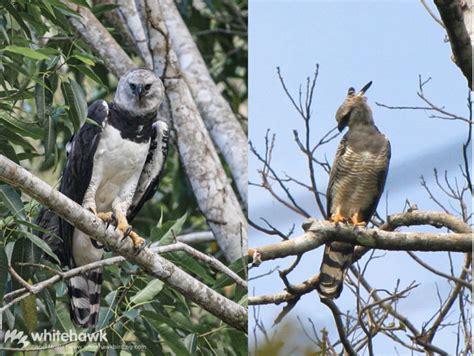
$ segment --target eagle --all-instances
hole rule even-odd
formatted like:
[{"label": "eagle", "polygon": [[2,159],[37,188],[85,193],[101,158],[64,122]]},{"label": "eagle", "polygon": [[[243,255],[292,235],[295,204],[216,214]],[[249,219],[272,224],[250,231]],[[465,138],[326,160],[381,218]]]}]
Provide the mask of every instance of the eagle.
[{"label": "eagle", "polygon": [[[94,123],[85,123],[67,145],[67,159],[62,176],[59,190],[68,197],[93,213],[108,224],[113,223],[123,234],[124,238],[129,237],[137,251],[144,247],[144,239],[133,230],[129,223],[136,215],[146,201],[152,197],[159,184],[167,156],[169,131],[166,123],[157,119],[157,113],[164,96],[164,87],[161,81],[152,71],[145,69],[132,69],[120,78],[113,101],[109,104],[103,100],[97,100],[88,108],[88,116]],[[104,246],[50,211],[43,209],[39,216],[38,224],[59,235],[62,239],[61,245],[54,249],[60,253],[61,260],[71,269],[100,260],[104,252]],[[102,280],[102,269],[98,268],[74,277],[68,280],[68,289],[71,320],[83,328],[95,326],[98,320],[100,296]],[[51,241],[51,234],[42,237]]]},{"label": "eagle", "polygon": [[[356,95],[355,88],[349,88],[346,99],[336,112],[336,119],[340,133],[346,126],[350,127],[338,146],[334,162],[331,169],[327,191],[327,215],[330,222],[337,223],[349,223],[355,227],[367,225],[375,212],[380,198],[383,192],[388,172],[391,153],[390,141],[378,129],[375,125],[371,110],[364,95],[373,82],[368,82]],[[354,245],[337,241],[326,244],[318,281],[316,288],[322,298],[338,298],[342,290],[344,277],[347,269],[351,263]]]}]

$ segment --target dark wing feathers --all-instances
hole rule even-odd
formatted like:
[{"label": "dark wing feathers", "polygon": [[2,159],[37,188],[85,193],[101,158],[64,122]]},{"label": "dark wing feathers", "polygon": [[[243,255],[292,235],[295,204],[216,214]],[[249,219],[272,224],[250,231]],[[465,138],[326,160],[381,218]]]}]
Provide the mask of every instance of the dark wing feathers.
[{"label": "dark wing feathers", "polygon": [[[69,155],[64,169],[60,187],[60,191],[78,204],[82,204],[82,201],[91,179],[93,166],[93,160],[100,138],[103,123],[106,119],[108,114],[108,106],[106,102],[102,100],[96,100],[89,108],[88,113],[88,117],[97,123],[99,126],[87,123],[83,125],[78,133],[71,138]],[[73,226],[63,219],[59,219],[60,233],[64,242],[64,249],[65,259],[69,264],[71,260]]]},{"label": "dark wing feathers", "polygon": [[329,218],[331,214],[332,194],[332,190],[339,172],[338,165],[341,161],[341,157],[345,154],[347,146],[348,140],[347,133],[340,142],[338,146],[333,164],[331,168],[329,180],[328,184],[326,198],[327,196],[327,214],[326,218]]},{"label": "dark wing feathers", "polygon": [[142,207],[144,203],[154,195],[155,191],[159,184],[167,156],[168,150],[169,131],[166,123],[162,121],[158,121],[153,124],[153,133],[151,139],[149,152],[142,172],[139,181],[131,206],[130,206],[127,214],[127,218],[130,223]]},{"label": "dark wing feathers", "polygon": [[383,193],[389,168],[389,164],[391,156],[391,147],[390,142],[386,139],[386,147],[383,153],[385,162],[385,169],[379,171],[377,177],[377,190],[378,194],[374,195],[371,203],[369,207],[365,210],[361,212],[362,214],[363,220],[368,222],[372,217],[376,211],[378,204]]}]

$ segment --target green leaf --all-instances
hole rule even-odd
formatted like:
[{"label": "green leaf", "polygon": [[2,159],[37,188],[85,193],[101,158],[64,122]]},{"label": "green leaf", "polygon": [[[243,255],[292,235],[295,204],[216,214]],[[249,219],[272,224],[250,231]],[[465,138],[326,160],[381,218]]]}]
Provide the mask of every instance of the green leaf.
[{"label": "green leaf", "polygon": [[74,66],[76,69],[102,86],[105,87],[105,85],[98,75],[92,70],[88,67],[83,65],[78,65]]},{"label": "green leaf", "polygon": [[93,66],[95,65],[95,62],[90,58],[86,56],[79,54],[75,54],[71,56],[71,58],[75,58],[86,64],[86,65]]},{"label": "green leaf", "polygon": [[26,231],[22,231],[21,234],[28,238],[31,242],[59,263],[60,263],[59,259],[55,253],[52,250],[48,244],[37,236],[31,233]]},{"label": "green leaf", "polygon": [[14,117],[7,114],[0,113],[0,122],[6,126],[10,128],[15,132],[21,135],[30,137],[34,139],[41,139],[43,135],[42,129],[35,124],[30,122],[26,122],[19,120]]},{"label": "green leaf", "polygon": [[44,136],[45,156],[45,160],[49,159],[50,156],[55,152],[56,142],[56,129],[54,120],[51,115],[47,115],[45,119],[44,126]]},{"label": "green leaf", "polygon": [[44,86],[37,84],[35,86],[35,99],[36,111],[39,121],[40,125],[44,125],[46,110],[45,88]]},{"label": "green leaf", "polygon": [[189,353],[192,355],[196,354],[197,342],[197,338],[196,334],[188,334],[183,341]]},{"label": "green leaf", "polygon": [[162,290],[163,286],[163,282],[157,279],[155,279],[148,283],[148,284],[145,288],[139,291],[136,295],[131,298],[131,302],[135,304],[141,304],[150,301]]},{"label": "green leaf", "polygon": [[55,327],[59,329],[58,326],[59,326],[63,329],[61,330],[66,332],[70,330],[75,330],[75,328],[71,320],[70,315],[68,308],[65,303],[57,303],[57,311],[56,313],[59,323],[60,324]]},{"label": "green leaf", "polygon": [[27,330],[30,333],[36,331],[38,324],[38,314],[36,306],[36,295],[32,294],[20,301],[20,305],[24,322]]},{"label": "green leaf", "polygon": [[103,127],[95,121],[89,118],[86,118],[85,123],[88,124],[99,127]]},{"label": "green leaf", "polygon": [[68,82],[62,82],[61,87],[66,103],[69,107],[70,117],[76,132],[80,129],[81,125],[84,123],[87,116],[87,103],[82,89],[76,81],[72,80]]},{"label": "green leaf", "polygon": [[13,132],[7,128],[1,125],[0,126],[0,138],[2,138],[16,145],[22,146],[24,149],[29,150],[36,152],[36,148],[29,142],[26,140],[21,136]]},{"label": "green leaf", "polygon": [[49,58],[48,56],[36,50],[34,50],[28,47],[21,47],[13,45],[8,45],[10,46],[6,46],[3,50],[6,51],[19,54],[24,56],[30,58],[38,60],[45,60]]},{"label": "green leaf", "polygon": [[3,299],[6,288],[8,277],[8,261],[4,246],[3,244],[0,248],[0,300],[4,300]]},{"label": "green leaf", "polygon": [[[244,274],[246,263],[245,265],[246,260],[238,259],[240,260],[235,261],[229,266],[228,266],[231,270],[239,275],[243,278],[245,279],[245,274]],[[221,288],[225,286],[231,285],[235,283],[235,281],[223,273],[216,281],[212,288],[215,289]]]},{"label": "green leaf", "polygon": [[19,14],[11,3],[11,1],[9,0],[1,0],[2,4],[15,19],[20,26],[24,31],[27,36],[27,37],[31,39],[31,35],[30,31]]},{"label": "green leaf", "polygon": [[22,211],[24,206],[19,194],[15,190],[14,188],[3,183],[0,187],[0,199],[11,213],[15,215]]},{"label": "green leaf", "polygon": [[182,217],[175,221],[169,221],[160,227],[153,228],[151,234],[151,241],[155,241],[159,239],[159,245],[161,246],[170,244],[174,242],[176,236],[180,233],[185,222],[187,218],[187,212]]},{"label": "green leaf", "polygon": [[181,340],[178,334],[171,328],[167,325],[163,324],[154,323],[154,327],[165,342],[176,355],[190,355],[187,348]]}]

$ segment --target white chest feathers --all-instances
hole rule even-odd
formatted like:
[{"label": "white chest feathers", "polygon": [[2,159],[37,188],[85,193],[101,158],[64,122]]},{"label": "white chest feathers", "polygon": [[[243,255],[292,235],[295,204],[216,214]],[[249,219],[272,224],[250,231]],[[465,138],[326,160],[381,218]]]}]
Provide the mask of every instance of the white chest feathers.
[{"label": "white chest feathers", "polygon": [[101,210],[109,206],[114,199],[119,195],[133,196],[149,150],[150,142],[142,143],[138,143],[122,138],[119,130],[110,125],[106,125],[102,133],[94,158],[94,164],[92,177],[91,181],[97,186],[97,192],[96,199],[97,207]]}]

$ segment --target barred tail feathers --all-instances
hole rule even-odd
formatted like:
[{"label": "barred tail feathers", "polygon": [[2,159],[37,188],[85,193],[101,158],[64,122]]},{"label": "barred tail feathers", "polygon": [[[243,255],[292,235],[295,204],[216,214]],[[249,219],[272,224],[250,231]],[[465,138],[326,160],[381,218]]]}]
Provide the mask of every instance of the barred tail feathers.
[{"label": "barred tail feathers", "polygon": [[319,279],[316,285],[316,288],[321,297],[333,299],[338,298],[342,291],[345,274],[351,262],[354,249],[354,245],[342,242],[330,242],[332,243],[326,244],[323,258],[320,270]]},{"label": "barred tail feathers", "polygon": [[102,268],[86,272],[83,274],[73,277],[69,281],[68,288],[70,304],[70,311],[71,319],[78,325],[85,328],[95,326],[98,320],[100,304],[100,296],[102,281]]}]

